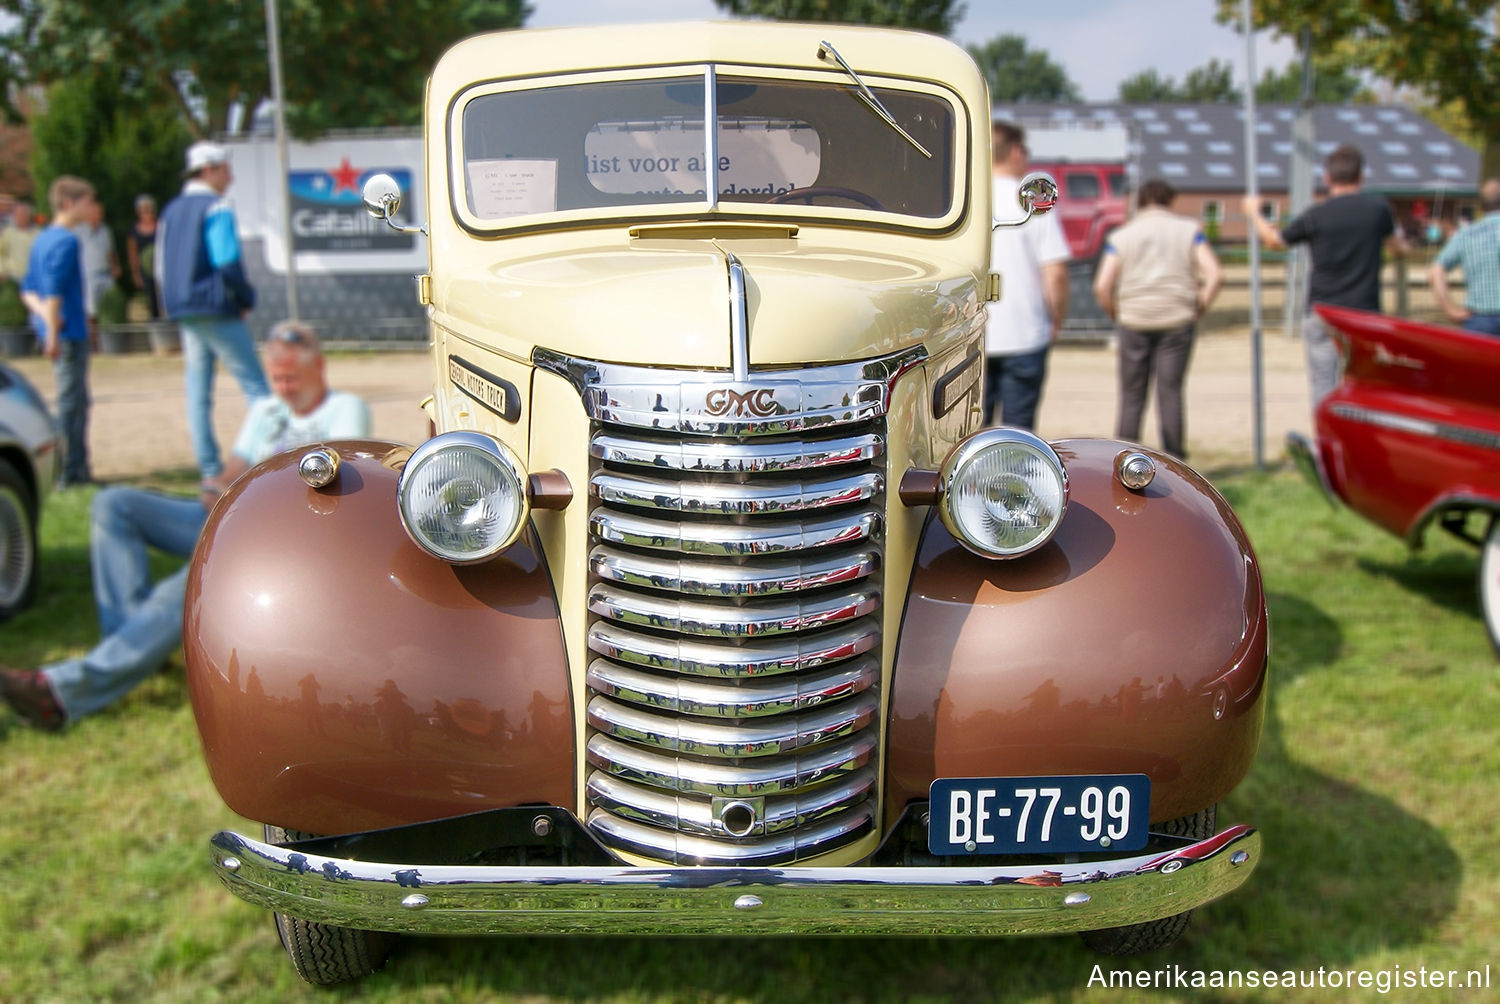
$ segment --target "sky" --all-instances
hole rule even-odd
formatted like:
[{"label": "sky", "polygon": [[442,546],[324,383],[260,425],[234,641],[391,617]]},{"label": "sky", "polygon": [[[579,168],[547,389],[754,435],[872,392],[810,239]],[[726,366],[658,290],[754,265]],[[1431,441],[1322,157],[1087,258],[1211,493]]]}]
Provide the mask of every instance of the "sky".
[{"label": "sky", "polygon": [[[967,0],[965,13],[951,37],[962,45],[979,45],[1000,34],[1018,34],[1064,67],[1087,101],[1114,101],[1120,81],[1152,67],[1161,75],[1181,81],[1188,71],[1216,58],[1235,66],[1237,83],[1244,80],[1245,45],[1239,33],[1214,21],[1216,0],[1052,0],[1048,3],[1031,3],[1020,0]],[[529,0],[534,8],[527,27],[727,18],[712,0]],[[1292,42],[1261,33],[1256,42],[1255,75],[1289,64],[1296,53]]]}]

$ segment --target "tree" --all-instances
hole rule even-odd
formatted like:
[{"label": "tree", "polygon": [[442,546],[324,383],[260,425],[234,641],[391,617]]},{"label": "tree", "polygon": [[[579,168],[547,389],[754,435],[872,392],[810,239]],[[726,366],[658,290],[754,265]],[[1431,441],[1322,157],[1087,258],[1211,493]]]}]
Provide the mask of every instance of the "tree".
[{"label": "tree", "polygon": [[1121,82],[1117,92],[1118,100],[1127,103],[1167,103],[1181,100],[1179,90],[1174,80],[1161,75],[1153,68],[1139,72]]},{"label": "tree", "polygon": [[1118,100],[1130,103],[1231,103],[1240,101],[1243,95],[1234,82],[1234,70],[1232,66],[1212,58],[1206,65],[1188,71],[1181,86],[1172,78],[1162,76],[1154,69],[1144,70],[1121,82],[1118,88]]},{"label": "tree", "polygon": [[718,7],[733,15],[799,21],[849,23],[911,28],[949,35],[965,7],[948,0],[714,0]]},{"label": "tree", "polygon": [[181,185],[182,149],[190,142],[189,132],[174,109],[168,106],[147,107],[136,95],[105,75],[97,75],[61,82],[48,89],[44,108],[33,117],[31,127],[33,142],[31,169],[39,208],[47,213],[46,194],[51,181],[60,174],[78,175],[94,184],[120,259],[124,263],[124,235],[135,217],[133,203],[138,194],[150,194],[163,205]]},{"label": "tree", "polygon": [[977,47],[972,46],[967,49],[980,68],[988,83],[992,102],[1036,101],[1041,102],[1079,102],[1081,98],[1078,88],[1060,65],[1054,62],[1046,52],[1029,48],[1025,39],[1020,35],[1002,34]]},{"label": "tree", "polygon": [[[1360,78],[1346,68],[1335,66],[1322,67],[1314,64],[1312,101],[1321,104],[1346,104],[1369,94]],[[1256,100],[1265,103],[1297,103],[1302,100],[1303,72],[1301,60],[1294,60],[1280,70],[1266,69],[1256,87]]]},{"label": "tree", "polygon": [[1191,103],[1234,103],[1242,100],[1242,92],[1235,84],[1233,66],[1211,58],[1207,64],[1188,71],[1184,79],[1181,100]]},{"label": "tree", "polygon": [[[0,0],[0,10],[12,15],[8,29],[0,32],[0,84],[46,84],[92,76],[108,76],[125,94],[139,95],[147,106],[173,105],[195,137],[224,131],[235,105],[250,113],[270,94],[264,0],[223,0],[213,4],[170,0],[103,0]],[[363,4],[327,4],[314,0],[280,0],[279,14],[288,118],[295,132],[306,135],[329,128],[407,124],[420,121],[423,83],[433,60],[455,39],[478,30],[519,25],[529,11],[523,0],[370,0]]]},{"label": "tree", "polygon": [[[1366,69],[1395,84],[1416,89],[1440,107],[1458,102],[1483,140],[1482,177],[1500,176],[1500,47],[1495,42],[1500,29],[1500,0],[1254,0],[1252,18],[1256,28],[1271,28],[1294,39],[1307,29],[1315,52],[1348,67]],[[1238,0],[1219,0],[1219,20],[1236,25],[1241,20]]]}]

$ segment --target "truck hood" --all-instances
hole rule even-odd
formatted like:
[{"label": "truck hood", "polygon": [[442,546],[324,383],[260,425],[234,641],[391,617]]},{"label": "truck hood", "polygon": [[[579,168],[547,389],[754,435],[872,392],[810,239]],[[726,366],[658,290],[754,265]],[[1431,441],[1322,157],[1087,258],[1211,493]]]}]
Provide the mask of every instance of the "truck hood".
[{"label": "truck hood", "polygon": [[[625,249],[619,246],[520,259],[454,276],[435,293],[438,319],[460,335],[524,359],[538,346],[579,358],[646,365],[727,369],[730,365],[730,302],[726,255],[705,241],[641,241]],[[877,252],[852,252],[844,248],[794,246],[786,241],[724,242],[742,262],[746,276],[751,366],[769,367],[874,357],[898,351],[934,334],[935,321],[947,328],[977,314],[980,301],[975,273],[956,263]]]}]

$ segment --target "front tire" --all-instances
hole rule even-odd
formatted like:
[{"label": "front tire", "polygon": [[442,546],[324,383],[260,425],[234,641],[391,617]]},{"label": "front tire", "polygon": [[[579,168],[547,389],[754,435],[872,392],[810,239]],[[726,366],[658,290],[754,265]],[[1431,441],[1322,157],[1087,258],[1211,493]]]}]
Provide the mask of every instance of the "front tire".
[{"label": "front tire", "polygon": [[[275,912],[274,919],[279,938],[299,976],[311,984],[325,986],[355,981],[376,971],[384,964],[396,941],[396,935],[388,932],[368,931],[312,922]],[[265,839],[272,844],[311,838],[316,835],[265,824],[264,829]]]},{"label": "front tire", "polygon": [[1500,655],[1500,515],[1494,515],[1491,519],[1486,539],[1482,547],[1478,575],[1478,591],[1485,625],[1493,648]]},{"label": "front tire", "polygon": [[10,462],[0,458],[0,622],[6,621],[28,606],[35,596],[38,576],[37,506],[32,492],[21,475]]},{"label": "front tire", "polygon": [[[1185,932],[1190,922],[1193,910],[1189,910],[1182,913],[1141,923],[1080,933],[1084,943],[1096,953],[1114,956],[1128,956],[1166,948],[1177,941]],[[1217,805],[1213,805],[1202,811],[1153,826],[1153,831],[1200,840],[1212,836],[1216,829]]]}]

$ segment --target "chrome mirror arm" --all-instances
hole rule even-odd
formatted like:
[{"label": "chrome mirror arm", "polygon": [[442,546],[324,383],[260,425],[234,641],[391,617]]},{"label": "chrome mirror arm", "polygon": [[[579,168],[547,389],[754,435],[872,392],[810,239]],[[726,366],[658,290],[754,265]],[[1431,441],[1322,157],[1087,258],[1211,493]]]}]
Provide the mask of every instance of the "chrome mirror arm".
[{"label": "chrome mirror arm", "polygon": [[1022,226],[1034,216],[1043,215],[1051,211],[1057,203],[1058,191],[1056,181],[1046,172],[1033,172],[1026,175],[1022,180],[1018,190],[1018,202],[1025,215],[1018,220],[1006,220],[994,219],[992,223],[992,231],[1005,227]]},{"label": "chrome mirror arm", "polygon": [[401,233],[419,233],[425,236],[429,232],[426,223],[414,226],[396,223],[394,217],[401,205],[401,194],[399,185],[391,176],[383,173],[373,175],[367,180],[363,188],[362,197],[365,207],[373,218],[384,220],[389,227]]}]

